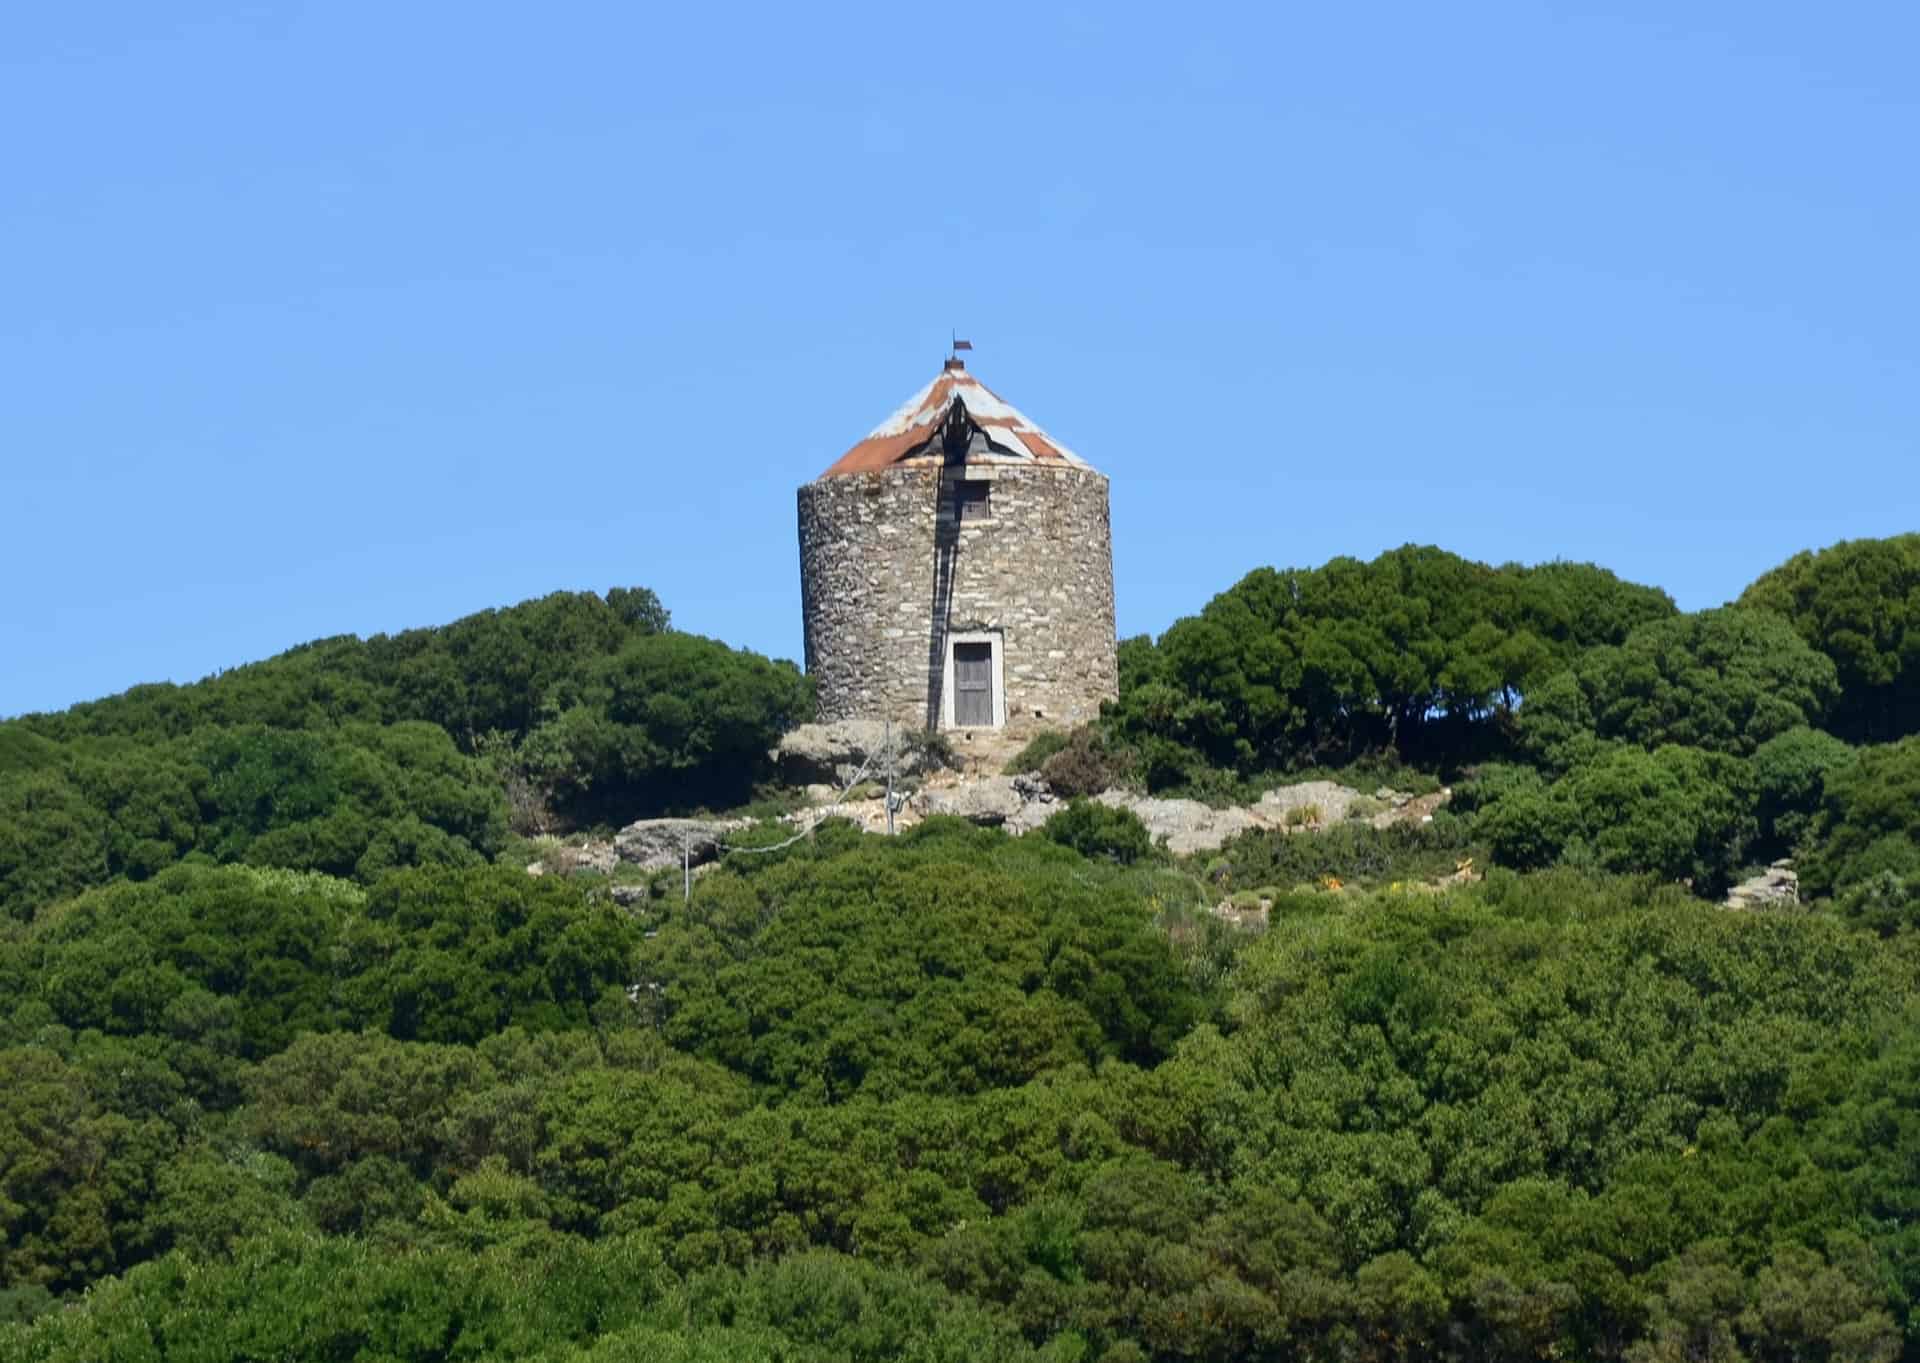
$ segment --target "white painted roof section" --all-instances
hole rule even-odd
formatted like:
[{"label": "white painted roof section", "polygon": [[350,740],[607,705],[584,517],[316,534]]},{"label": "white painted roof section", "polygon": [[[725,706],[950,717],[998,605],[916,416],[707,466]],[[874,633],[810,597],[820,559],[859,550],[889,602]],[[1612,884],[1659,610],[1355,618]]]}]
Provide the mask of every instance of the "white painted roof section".
[{"label": "white painted roof section", "polygon": [[1007,446],[1029,459],[1037,456],[1022,442],[1017,441],[1017,432],[1029,432],[1039,436],[1068,462],[1085,468],[1087,462],[1045,431],[1038,424],[985,387],[970,374],[962,371],[940,376],[913,395],[884,422],[869,433],[867,439],[898,436],[919,427],[933,428],[945,411],[948,391],[962,403],[971,417],[985,428],[989,438]]},{"label": "white painted roof section", "polygon": [[942,382],[937,378],[919,390],[903,404],[884,422],[868,433],[867,439],[897,436],[916,426],[928,424],[939,415],[939,405],[932,401],[934,389]]},{"label": "white painted roof section", "polygon": [[1003,446],[1029,460],[1037,457],[1031,449],[1022,441],[1014,429],[1010,427],[989,427],[983,429],[989,441],[993,444]]},{"label": "white painted roof section", "polygon": [[987,439],[984,448],[976,444],[965,461],[1049,466],[1064,465],[1091,471],[1087,462],[1055,440],[1029,418],[976,380],[957,358],[951,358],[939,374],[825,471],[822,477],[878,471],[902,463],[922,464],[941,461],[941,452],[934,445],[949,414],[958,407],[970,427]]}]

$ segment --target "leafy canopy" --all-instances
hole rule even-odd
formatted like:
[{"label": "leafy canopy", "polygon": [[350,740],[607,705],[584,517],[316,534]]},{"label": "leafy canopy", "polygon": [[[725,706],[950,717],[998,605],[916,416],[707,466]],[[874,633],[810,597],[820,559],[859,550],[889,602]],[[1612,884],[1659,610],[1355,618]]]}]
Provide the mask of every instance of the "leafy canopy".
[{"label": "leafy canopy", "polygon": [[1113,720],[1118,732],[1141,748],[1149,785],[1176,784],[1196,760],[1253,772],[1390,747],[1406,758],[1447,765],[1468,759],[1498,735],[1499,720],[1529,689],[1591,646],[1620,643],[1634,626],[1674,614],[1670,598],[1585,564],[1490,567],[1430,547],[1405,546],[1365,563],[1342,557],[1313,570],[1257,569],[1194,616],[1177,621],[1156,644],[1131,640],[1121,650],[1122,696]]},{"label": "leafy canopy", "polygon": [[1619,646],[1594,647],[1528,697],[1518,723],[1524,747],[1550,765],[1568,766],[1592,738],[1636,744],[1649,749],[1675,744],[1744,756],[1782,732],[1820,722],[1838,691],[1833,666],[1774,615],[1730,606],[1652,622],[1636,627]]},{"label": "leafy canopy", "polygon": [[1777,614],[1835,664],[1841,691],[1832,723],[1835,732],[1852,741],[1884,742],[1920,732],[1920,534],[1905,534],[1884,539],[1844,541],[1819,552],[1802,552],[1755,581],[1740,597],[1741,605]]}]

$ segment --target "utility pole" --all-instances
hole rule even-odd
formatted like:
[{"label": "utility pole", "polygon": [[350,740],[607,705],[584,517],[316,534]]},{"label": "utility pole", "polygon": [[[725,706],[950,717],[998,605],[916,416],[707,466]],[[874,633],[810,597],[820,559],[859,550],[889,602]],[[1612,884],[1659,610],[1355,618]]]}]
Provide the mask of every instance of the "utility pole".
[{"label": "utility pole", "polygon": [[890,717],[885,721],[884,739],[886,754],[886,781],[885,804],[888,837],[894,836],[895,831],[895,804],[894,787],[895,765],[894,747],[891,732],[891,721]]},{"label": "utility pole", "polygon": [[683,831],[682,839],[683,845],[683,904],[690,903],[691,887],[691,833]]}]

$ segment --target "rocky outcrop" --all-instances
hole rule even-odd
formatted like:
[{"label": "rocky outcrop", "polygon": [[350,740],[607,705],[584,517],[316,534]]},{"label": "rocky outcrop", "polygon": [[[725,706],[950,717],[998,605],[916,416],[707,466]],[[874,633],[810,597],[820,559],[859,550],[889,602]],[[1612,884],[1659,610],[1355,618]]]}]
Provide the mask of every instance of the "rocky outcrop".
[{"label": "rocky outcrop", "polygon": [[[1158,798],[1113,788],[1094,797],[1101,804],[1131,812],[1143,822],[1151,838],[1177,856],[1216,851],[1235,835],[1258,828],[1303,833],[1363,814],[1375,828],[1398,822],[1426,822],[1450,796],[1449,790],[1418,797],[1382,789],[1366,806],[1357,802],[1370,799],[1356,790],[1328,781],[1312,781],[1268,791],[1256,805],[1214,808],[1196,800]],[[911,811],[917,816],[949,814],[1018,834],[1038,827],[1065,804],[1038,778],[1025,775],[985,777],[927,789],[912,799]]]},{"label": "rocky outcrop", "polygon": [[939,766],[918,733],[896,724],[890,728],[881,721],[849,719],[827,723],[802,725],[784,735],[771,754],[783,784],[800,787],[825,787],[837,791],[860,779],[885,780],[890,757],[896,779],[920,775]]},{"label": "rocky outcrop", "polygon": [[[1417,797],[1383,788],[1371,797],[1329,781],[1309,781],[1268,791],[1252,806],[1213,808],[1197,800],[1157,798],[1113,788],[1094,798],[1108,807],[1126,810],[1142,820],[1151,838],[1177,857],[1215,851],[1247,830],[1307,832],[1359,817],[1378,828],[1398,822],[1428,822],[1451,795],[1447,790]],[[1038,777],[1024,774],[964,778],[947,771],[896,792],[894,826],[907,827],[929,816],[953,816],[1018,835],[1037,829],[1066,804]],[[622,828],[613,841],[558,848],[528,870],[533,874],[564,874],[581,868],[606,874],[623,864],[649,871],[680,867],[685,853],[696,868],[718,859],[728,834],[750,826],[749,819],[651,819]],[[885,746],[882,725],[845,721],[795,730],[783,747],[796,763],[813,763],[836,772],[853,762],[842,783]],[[870,833],[888,831],[887,803],[879,797],[839,800],[840,786],[819,785],[821,804],[784,817],[799,832],[827,818],[847,818]],[[900,754],[922,761],[909,738]]]},{"label": "rocky outcrop", "polygon": [[947,787],[924,791],[914,799],[914,809],[922,816],[950,815],[984,825],[1002,827],[1016,835],[1038,827],[1062,805],[1042,781],[1028,775],[1002,776],[981,778]]},{"label": "rocky outcrop", "polygon": [[607,876],[623,864],[647,871],[681,867],[685,857],[696,867],[716,859],[727,834],[751,826],[751,819],[724,819],[662,818],[638,821],[620,830],[611,842],[597,841],[558,846],[527,868],[530,875],[564,875],[583,870]]},{"label": "rocky outcrop", "polygon": [[1388,801],[1389,808],[1371,817],[1368,822],[1375,828],[1384,828],[1396,823],[1431,823],[1435,813],[1451,799],[1451,788],[1416,797],[1410,797],[1403,793],[1387,791],[1383,789],[1376,797]]},{"label": "rocky outcrop", "polygon": [[1771,864],[1764,872],[1732,887],[1723,905],[1731,909],[1772,909],[1796,906],[1799,902],[1798,873],[1793,869],[1791,859],[1782,859]]},{"label": "rocky outcrop", "polygon": [[604,841],[589,841],[576,844],[563,844],[552,849],[543,859],[528,866],[529,874],[568,875],[580,870],[602,875],[610,874],[619,863],[618,855],[611,843]]},{"label": "rocky outcrop", "polygon": [[1262,795],[1254,808],[1261,817],[1276,823],[1318,827],[1339,822],[1347,818],[1355,802],[1363,798],[1361,792],[1331,781],[1319,780],[1303,782],[1270,790]]},{"label": "rocky outcrop", "polygon": [[1166,848],[1175,855],[1190,855],[1197,852],[1217,850],[1229,839],[1248,830],[1272,825],[1247,807],[1213,808],[1197,800],[1156,798],[1119,790],[1108,790],[1095,798],[1099,803],[1136,814],[1156,844],[1164,840]]},{"label": "rocky outcrop", "polygon": [[662,818],[635,822],[620,830],[613,843],[620,862],[647,871],[681,866],[685,858],[697,865],[711,860],[718,855],[727,834],[750,827],[753,821],[745,819],[712,819]]}]

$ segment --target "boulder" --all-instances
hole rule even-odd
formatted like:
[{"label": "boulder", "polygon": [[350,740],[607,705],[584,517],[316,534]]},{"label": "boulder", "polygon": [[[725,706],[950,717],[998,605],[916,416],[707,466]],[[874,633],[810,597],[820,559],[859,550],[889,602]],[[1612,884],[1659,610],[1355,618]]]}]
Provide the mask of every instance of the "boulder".
[{"label": "boulder", "polygon": [[903,726],[868,720],[843,720],[830,723],[803,725],[783,735],[771,754],[782,783],[790,786],[831,785],[838,791],[859,778],[884,780],[890,755],[896,779],[919,774],[938,766],[919,733]]},{"label": "boulder", "polygon": [[913,799],[917,812],[925,816],[949,815],[987,826],[1002,826],[1015,835],[1039,826],[1060,806],[1045,783],[1027,775],[1011,776],[989,776],[948,787],[925,790]]},{"label": "boulder", "polygon": [[1346,818],[1354,801],[1360,797],[1361,792],[1331,781],[1315,779],[1266,791],[1254,807],[1257,813],[1268,820],[1285,825],[1292,811],[1318,809],[1319,819],[1311,821],[1319,827],[1340,822]]},{"label": "boulder", "polygon": [[1007,778],[1024,800],[1022,807],[1006,824],[1008,832],[1017,835],[1037,829],[1063,807],[1065,802],[1058,797],[1044,780],[1034,775],[1022,774]]},{"label": "boulder", "polygon": [[613,843],[591,840],[580,844],[563,844],[553,848],[544,858],[529,865],[528,873],[536,876],[549,874],[565,876],[580,870],[604,875],[610,874],[620,861]]},{"label": "boulder", "polygon": [[1156,843],[1164,841],[1169,851],[1178,856],[1216,850],[1232,837],[1249,829],[1269,826],[1266,822],[1244,807],[1214,809],[1199,801],[1188,799],[1158,799],[1113,788],[1094,798],[1099,802],[1113,808],[1126,809],[1139,817]]},{"label": "boulder", "polygon": [[1431,823],[1436,812],[1451,801],[1451,788],[1416,797],[1397,792],[1390,809],[1374,816],[1369,822],[1376,828],[1385,828],[1397,823]]},{"label": "boulder", "polygon": [[613,845],[620,861],[648,871],[682,866],[684,856],[690,855],[693,865],[703,864],[717,857],[727,834],[749,827],[752,821],[743,819],[707,819],[661,818],[639,821],[625,827],[616,834]]},{"label": "boulder", "polygon": [[1732,887],[1724,903],[1725,907],[1733,909],[1764,909],[1796,906],[1799,902],[1798,877],[1790,859],[1782,859],[1773,863],[1763,872]]}]

